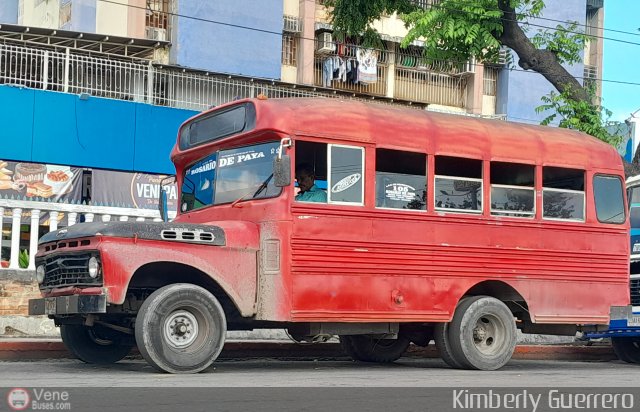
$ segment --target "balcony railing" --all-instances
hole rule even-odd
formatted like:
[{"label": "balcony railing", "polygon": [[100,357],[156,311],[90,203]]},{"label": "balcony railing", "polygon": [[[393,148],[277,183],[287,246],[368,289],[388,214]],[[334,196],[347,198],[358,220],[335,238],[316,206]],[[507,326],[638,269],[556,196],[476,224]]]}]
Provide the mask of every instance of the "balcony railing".
[{"label": "balcony railing", "polygon": [[156,65],[147,60],[135,59],[113,59],[94,55],[55,51],[10,44],[0,44],[0,84],[10,84],[33,88],[78,94],[85,93],[95,96],[133,101],[184,109],[202,110],[239,98],[256,97],[261,93],[273,98],[287,97],[344,97],[362,100],[369,100],[364,96],[352,96],[349,92],[385,96],[386,85],[382,79],[387,79],[386,65],[380,65],[378,75],[379,81],[376,85],[343,88],[343,94],[317,88],[297,85],[279,84],[275,81],[237,77],[221,74],[213,74],[200,71],[190,71],[180,68]]},{"label": "balcony railing", "polygon": [[417,70],[415,69],[397,68],[395,79],[395,95],[397,98],[426,103],[458,107],[464,107],[466,94],[466,78],[435,72]]}]

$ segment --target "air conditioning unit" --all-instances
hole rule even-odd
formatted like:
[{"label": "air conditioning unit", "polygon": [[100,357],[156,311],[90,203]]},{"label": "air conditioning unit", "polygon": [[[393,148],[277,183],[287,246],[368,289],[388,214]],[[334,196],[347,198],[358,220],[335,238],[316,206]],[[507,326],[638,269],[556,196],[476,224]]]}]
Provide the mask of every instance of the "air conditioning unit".
[{"label": "air conditioning unit", "polygon": [[330,53],[334,53],[336,49],[336,45],[333,41],[332,32],[322,32],[317,35],[316,44],[316,51],[321,54],[325,53],[329,54]]},{"label": "air conditioning unit", "polygon": [[163,41],[167,41],[167,30],[163,28],[151,27],[146,27],[146,38],[152,40]]},{"label": "air conditioning unit", "polygon": [[470,75],[475,74],[475,69],[476,63],[475,58],[472,57],[471,59],[464,63],[460,69],[459,75]]}]

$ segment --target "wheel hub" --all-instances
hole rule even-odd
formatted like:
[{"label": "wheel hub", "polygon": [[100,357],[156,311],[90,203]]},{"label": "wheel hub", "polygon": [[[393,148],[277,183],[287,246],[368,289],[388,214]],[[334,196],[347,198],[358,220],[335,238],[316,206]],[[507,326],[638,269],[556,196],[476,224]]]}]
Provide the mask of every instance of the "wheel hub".
[{"label": "wheel hub", "polygon": [[175,348],[183,348],[189,346],[197,339],[198,333],[198,322],[195,316],[187,310],[178,310],[171,313],[167,318],[164,325],[164,337],[169,344]]},{"label": "wheel hub", "polygon": [[475,327],[473,331],[474,341],[477,342],[481,342],[485,340],[487,336],[487,332],[485,328],[481,327]]},{"label": "wheel hub", "polygon": [[496,316],[485,315],[478,319],[473,330],[473,337],[476,348],[485,355],[491,356],[498,352],[504,340],[505,331],[504,333],[505,326]]}]

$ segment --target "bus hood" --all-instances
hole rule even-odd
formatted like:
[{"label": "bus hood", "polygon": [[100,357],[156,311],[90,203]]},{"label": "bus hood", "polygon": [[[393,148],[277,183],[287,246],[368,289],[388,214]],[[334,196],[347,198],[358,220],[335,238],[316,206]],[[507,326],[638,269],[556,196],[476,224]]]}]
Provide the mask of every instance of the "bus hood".
[{"label": "bus hood", "polygon": [[81,223],[45,234],[38,242],[42,244],[64,240],[99,236],[156,240],[173,241],[220,246],[226,245],[226,239],[224,230],[217,226],[194,224],[155,222],[96,222],[92,223]]}]

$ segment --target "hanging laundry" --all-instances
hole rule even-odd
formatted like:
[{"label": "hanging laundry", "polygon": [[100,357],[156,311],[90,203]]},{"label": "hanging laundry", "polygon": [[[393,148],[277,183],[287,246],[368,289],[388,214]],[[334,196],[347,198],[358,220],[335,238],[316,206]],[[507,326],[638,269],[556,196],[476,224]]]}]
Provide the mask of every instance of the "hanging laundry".
[{"label": "hanging laundry", "polygon": [[333,61],[334,63],[333,57],[328,57],[323,61],[322,70],[322,83],[323,87],[329,87],[331,86],[331,82],[333,78]]},{"label": "hanging laundry", "polygon": [[347,62],[346,77],[346,81],[350,83],[357,84],[358,82],[358,63],[356,59],[348,59]]},{"label": "hanging laundry", "polygon": [[377,83],[377,54],[376,50],[359,48],[357,52],[358,70],[358,81],[361,83]]}]

